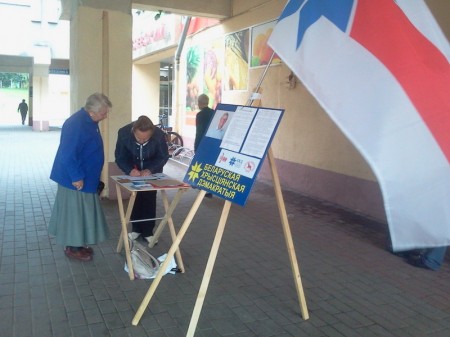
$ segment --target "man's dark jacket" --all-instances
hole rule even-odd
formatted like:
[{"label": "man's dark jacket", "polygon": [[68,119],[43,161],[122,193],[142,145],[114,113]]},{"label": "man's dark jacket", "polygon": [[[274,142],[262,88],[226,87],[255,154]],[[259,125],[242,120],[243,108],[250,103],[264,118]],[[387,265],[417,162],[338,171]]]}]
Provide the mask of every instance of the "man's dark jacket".
[{"label": "man's dark jacket", "polygon": [[214,110],[208,107],[205,107],[198,112],[196,116],[196,135],[194,145],[194,150],[197,151],[198,146],[202,138],[205,134],[212,118],[213,118],[214,114]]},{"label": "man's dark jacket", "polygon": [[116,163],[123,172],[128,175],[134,167],[135,168],[141,171],[147,169],[151,171],[151,173],[161,173],[169,157],[168,148],[166,141],[165,134],[161,129],[155,127],[153,134],[149,141],[143,144],[137,143],[132,130],[133,123],[131,123],[119,129],[115,152]]}]

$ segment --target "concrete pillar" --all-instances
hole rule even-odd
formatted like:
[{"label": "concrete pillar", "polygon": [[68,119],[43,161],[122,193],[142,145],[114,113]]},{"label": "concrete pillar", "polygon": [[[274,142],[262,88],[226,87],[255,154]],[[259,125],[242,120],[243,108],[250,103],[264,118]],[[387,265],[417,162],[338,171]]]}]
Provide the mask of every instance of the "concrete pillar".
[{"label": "concrete pillar", "polygon": [[51,55],[50,48],[45,46],[35,46],[33,50],[34,58],[32,81],[32,86],[33,90],[32,95],[32,101],[29,108],[30,112],[30,123],[34,131],[49,131],[49,120],[48,115],[49,107],[47,106],[49,102],[49,68],[51,60]]},{"label": "concrete pillar", "polygon": [[135,65],[133,68],[133,120],[136,120],[139,116],[144,115],[148,116],[153,121],[154,125],[159,123],[159,116],[160,72],[160,62],[156,62],[151,64]]},{"label": "concrete pillar", "polygon": [[[113,105],[110,115],[106,120],[102,121],[100,127],[104,143],[105,153],[105,164],[102,175],[102,179],[106,185],[103,195],[109,196],[110,175],[119,173],[115,164],[114,153],[118,129],[131,121],[132,53],[132,28],[131,1],[122,1],[123,8],[114,8],[113,10],[80,6],[72,10],[71,27],[70,59],[71,79],[71,113],[78,111],[84,104],[87,97],[94,92],[102,92],[110,98]],[[103,2],[106,6],[108,2]],[[111,189],[113,193],[116,189]]]},{"label": "concrete pillar", "polygon": [[34,42],[33,51],[33,56],[34,60],[33,65],[33,78],[32,82],[33,92],[32,110],[29,117],[34,131],[49,131],[49,125],[48,108],[49,100],[49,69],[51,62],[51,50],[49,42],[49,31],[48,26],[50,7],[45,0],[39,0],[36,7],[40,9],[36,18],[40,20],[40,25],[38,29],[37,38]]}]

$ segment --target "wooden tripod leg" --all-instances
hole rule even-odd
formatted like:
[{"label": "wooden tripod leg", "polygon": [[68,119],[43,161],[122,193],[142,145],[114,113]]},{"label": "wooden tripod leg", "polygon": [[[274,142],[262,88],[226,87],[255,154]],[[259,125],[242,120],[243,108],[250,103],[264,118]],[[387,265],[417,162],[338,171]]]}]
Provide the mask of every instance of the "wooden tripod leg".
[{"label": "wooden tripod leg", "polygon": [[300,273],[296,256],[289,224],[281,189],[279,178],[276,168],[274,156],[271,148],[269,148],[268,153],[268,157],[271,169],[272,176],[274,184],[275,194],[279,211],[286,243],[292,269],[301,311],[303,319],[306,320],[310,317],[309,316],[303,288]]},{"label": "wooden tripod leg", "polygon": [[176,238],[168,252],[165,260],[161,266],[157,274],[145,296],[137,312],[132,321],[132,325],[137,325],[139,322],[153,295],[166,269],[185,234],[191,223],[206,193],[203,189],[198,195],[191,209],[181,227]]},{"label": "wooden tripod leg", "polygon": [[121,221],[121,232],[117,246],[117,251],[119,254],[122,249],[122,245],[124,245],[129,277],[131,281],[134,280],[134,272],[131,259],[130,247],[128,239],[128,232],[127,227],[131,214],[134,204],[136,196],[136,192],[132,193],[129,200],[126,214],[124,214],[123,200],[120,187],[116,184],[116,188],[118,199],[119,210]]},{"label": "wooden tripod leg", "polygon": [[126,215],[124,212],[123,201],[120,187],[116,184],[116,188],[118,199],[120,217],[121,219],[122,229],[118,242],[116,250],[118,254],[119,253],[121,252],[124,242],[124,236],[123,236],[125,233],[125,238],[127,238],[128,231],[127,227],[130,220],[131,215],[134,205],[136,197],[136,192],[133,192],[130,197],[127,208]]},{"label": "wooden tripod leg", "polygon": [[210,280],[220,244],[231,205],[231,201],[226,200],[224,206],[218,226],[212,248],[211,249],[207,264],[194,309],[191,319],[188,331],[186,337],[193,337],[195,332],[204,301],[209,283]]},{"label": "wooden tripod leg", "polygon": [[[176,238],[176,233],[173,221],[171,216],[177,205],[180,199],[182,194],[187,190],[185,189],[179,189],[173,200],[169,208],[169,203],[166,191],[162,191],[164,210],[165,208],[168,225],[173,243]],[[178,267],[183,274],[185,271],[179,247],[175,253],[176,262]],[[158,237],[155,238],[158,239]]]},{"label": "wooden tripod leg", "polygon": [[118,242],[116,250],[117,253],[120,253],[122,249],[123,241],[122,235],[123,233],[124,225],[125,227],[125,231],[127,227],[127,222],[124,210],[123,201],[121,190],[119,184],[116,184],[116,189],[119,211],[120,218],[121,224],[121,231]]}]

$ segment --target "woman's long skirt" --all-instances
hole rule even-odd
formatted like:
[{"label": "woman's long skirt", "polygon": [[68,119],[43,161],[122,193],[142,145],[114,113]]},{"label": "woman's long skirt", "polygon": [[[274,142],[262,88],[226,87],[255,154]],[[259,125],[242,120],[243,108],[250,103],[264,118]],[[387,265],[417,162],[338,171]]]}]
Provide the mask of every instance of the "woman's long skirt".
[{"label": "woman's long skirt", "polygon": [[61,245],[78,247],[95,244],[103,241],[107,239],[109,235],[109,230],[97,193],[87,193],[69,189],[59,185],[58,186],[56,197],[49,224],[48,232],[56,237],[56,242]]}]

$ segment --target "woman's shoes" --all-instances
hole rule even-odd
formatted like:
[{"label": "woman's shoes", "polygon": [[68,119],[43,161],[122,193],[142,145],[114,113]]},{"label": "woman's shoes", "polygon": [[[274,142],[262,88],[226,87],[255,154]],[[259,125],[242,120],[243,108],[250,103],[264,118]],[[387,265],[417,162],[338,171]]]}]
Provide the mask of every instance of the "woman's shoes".
[{"label": "woman's shoes", "polygon": [[[82,261],[88,261],[92,260],[92,255],[93,251],[92,248],[88,247],[75,247],[67,246],[64,250],[66,256],[70,258]],[[90,251],[91,253],[88,252]]]},{"label": "woman's shoes", "polygon": [[87,254],[92,255],[94,254],[94,251],[92,247],[86,246],[85,247],[81,247],[79,248],[87,253]]}]

